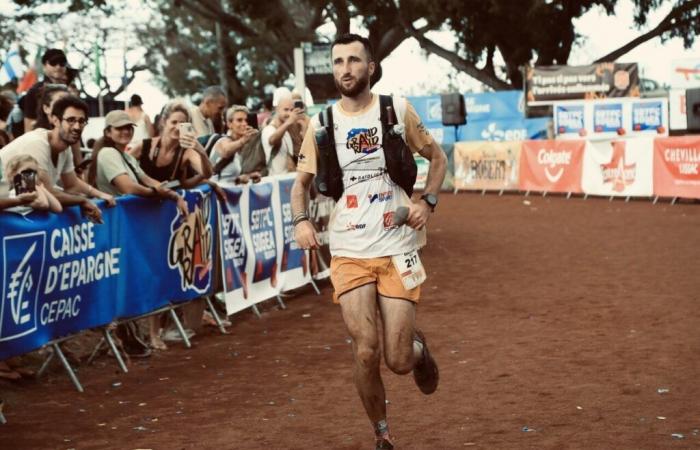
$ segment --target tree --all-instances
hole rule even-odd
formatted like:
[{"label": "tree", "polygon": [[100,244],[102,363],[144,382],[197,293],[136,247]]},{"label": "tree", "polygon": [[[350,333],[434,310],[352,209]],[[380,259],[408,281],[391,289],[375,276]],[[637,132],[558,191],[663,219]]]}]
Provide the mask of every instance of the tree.
[{"label": "tree", "polygon": [[[1,45],[6,48],[13,42],[19,42],[25,60],[30,58],[28,48],[43,49],[56,46],[64,49],[69,56],[82,55],[75,67],[78,71],[77,86],[84,94],[94,94],[94,96],[115,97],[125,90],[135,77],[137,72],[147,70],[146,66],[140,63],[127,63],[140,60],[142,55],[133,31],[134,20],[124,4],[107,5],[104,0],[74,0],[67,2],[55,2],[48,8],[41,6],[46,3],[35,0],[14,0],[15,9],[12,14],[0,17],[0,24],[4,25]],[[123,56],[123,65],[110,76],[108,69],[106,54],[115,52]],[[70,59],[75,64],[76,58]],[[98,74],[97,65],[100,69]]]},{"label": "tree", "polygon": [[[522,0],[516,3],[509,0],[466,1],[458,0],[402,0],[399,5],[397,0],[394,11],[400,18],[408,33],[418,41],[422,48],[447,60],[456,68],[465,72],[494,89],[522,88],[522,66],[528,64],[545,65],[566,64],[573,46],[581,37],[574,29],[573,19],[580,17],[594,7],[601,7],[609,15],[613,14],[618,0],[555,0],[548,2],[540,0]],[[700,0],[674,0],[671,12],[653,29],[595,61],[613,61],[648,40],[659,37],[663,40],[675,37],[682,37],[686,47],[690,47],[700,30]],[[418,16],[426,18],[431,23],[445,23],[445,29],[452,31],[457,39],[456,49],[446,49],[427,37],[425,32],[415,29],[410,18],[405,15],[406,10],[420,11]],[[634,0],[636,8],[635,23],[638,27],[646,26],[649,12],[668,2],[663,0]],[[506,64],[500,72],[496,70],[494,59],[498,52]]]}]

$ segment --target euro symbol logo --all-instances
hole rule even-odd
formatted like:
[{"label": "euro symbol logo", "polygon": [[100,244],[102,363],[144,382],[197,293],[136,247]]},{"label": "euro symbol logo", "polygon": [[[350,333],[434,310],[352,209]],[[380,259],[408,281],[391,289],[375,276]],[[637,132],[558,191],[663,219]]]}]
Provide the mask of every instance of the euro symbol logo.
[{"label": "euro symbol logo", "polygon": [[24,300],[24,294],[31,291],[33,284],[33,280],[30,269],[25,272],[25,270],[31,257],[36,249],[36,242],[34,242],[25,255],[17,268],[10,277],[9,290],[7,297],[10,303],[12,318],[16,324],[24,324],[30,320],[30,313],[22,314],[29,308],[29,302]]}]

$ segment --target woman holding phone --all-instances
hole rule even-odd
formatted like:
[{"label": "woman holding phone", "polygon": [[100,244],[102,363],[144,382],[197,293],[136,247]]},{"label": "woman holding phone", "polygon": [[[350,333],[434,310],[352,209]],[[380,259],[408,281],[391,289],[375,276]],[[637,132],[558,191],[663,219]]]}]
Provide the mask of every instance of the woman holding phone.
[{"label": "woman holding phone", "polygon": [[167,104],[162,111],[159,124],[160,136],[152,139],[145,139],[140,143],[136,144],[129,152],[139,163],[144,172],[152,178],[161,182],[178,181],[183,188],[192,188],[206,181],[212,174],[212,167],[203,148],[196,138],[190,120],[189,110],[182,102],[174,101]]},{"label": "woman holding phone", "polygon": [[[125,151],[133,136],[135,124],[125,111],[116,110],[109,112],[105,118],[104,135],[95,146],[93,157],[94,163],[90,166],[89,177],[90,182],[100,190],[116,196],[129,194],[175,201],[181,214],[187,217],[188,209],[186,201],[176,192],[163,186],[160,182],[149,176],[141,169],[137,160]],[[149,343],[152,348],[158,350],[168,349],[160,336],[159,316],[150,316],[148,320],[149,330]]]}]

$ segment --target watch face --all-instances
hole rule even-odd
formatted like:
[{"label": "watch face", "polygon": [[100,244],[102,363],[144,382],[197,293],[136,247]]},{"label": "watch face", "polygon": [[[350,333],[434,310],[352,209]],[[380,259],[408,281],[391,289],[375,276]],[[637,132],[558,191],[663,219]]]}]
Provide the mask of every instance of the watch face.
[{"label": "watch face", "polygon": [[430,207],[434,209],[437,204],[437,198],[435,195],[431,194],[424,194],[422,197]]}]

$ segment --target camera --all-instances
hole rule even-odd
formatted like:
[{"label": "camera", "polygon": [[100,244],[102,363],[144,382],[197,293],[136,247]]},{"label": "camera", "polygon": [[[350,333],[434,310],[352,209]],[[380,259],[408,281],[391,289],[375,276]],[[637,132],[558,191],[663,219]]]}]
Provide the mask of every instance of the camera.
[{"label": "camera", "polygon": [[34,192],[36,189],[36,180],[37,172],[32,169],[26,169],[16,174],[13,179],[13,183],[15,190],[16,196],[23,193]]},{"label": "camera", "polygon": [[258,121],[257,114],[255,113],[248,113],[246,119],[247,124],[251,127],[255,129],[258,129]]},{"label": "camera", "polygon": [[303,110],[305,109],[305,105],[303,101],[301,100],[296,100],[294,103],[294,108]]}]

